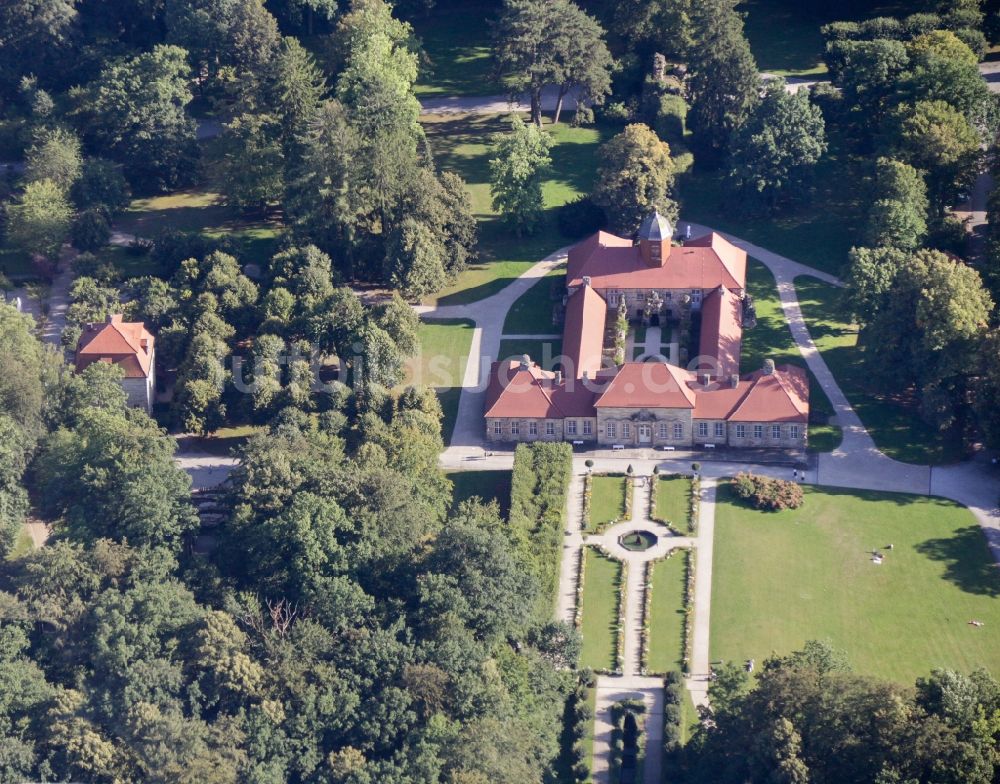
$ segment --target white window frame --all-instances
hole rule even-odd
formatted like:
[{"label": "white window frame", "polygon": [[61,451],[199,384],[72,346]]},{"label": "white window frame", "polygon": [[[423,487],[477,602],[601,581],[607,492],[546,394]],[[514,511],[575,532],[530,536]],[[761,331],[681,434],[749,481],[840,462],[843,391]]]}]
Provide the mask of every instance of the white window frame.
[{"label": "white window frame", "polygon": [[763,424],[755,424],[753,427],[753,437],[755,440],[759,440],[763,438]]},{"label": "white window frame", "polygon": [[716,438],[723,438],[725,435],[725,428],[724,423],[720,422],[716,422],[714,429],[714,434]]},{"label": "white window frame", "polygon": [[631,438],[631,427],[629,422],[622,422],[622,435],[623,439],[627,439]]},{"label": "white window frame", "polygon": [[606,426],[607,436],[610,438],[617,438],[617,426],[615,422],[608,422]]},{"label": "white window frame", "polygon": [[799,436],[799,425],[789,425],[789,438],[798,440]]},{"label": "white window frame", "polygon": [[511,435],[519,435],[519,421],[513,419],[510,424],[510,431]]},{"label": "white window frame", "polygon": [[496,420],[493,424],[493,431],[494,435],[501,435],[503,431],[502,424],[501,420]]},{"label": "white window frame", "polygon": [[592,435],[592,424],[591,420],[583,420],[583,435]]},{"label": "white window frame", "polygon": [[773,424],[771,428],[771,435],[773,440],[781,440],[781,427],[777,424]]},{"label": "white window frame", "polygon": [[680,440],[684,438],[683,431],[683,424],[679,422],[675,422],[673,426],[673,440]]},{"label": "white window frame", "polygon": [[546,421],[545,426],[545,432],[547,436],[555,436],[555,423],[551,421]]},{"label": "white window frame", "polygon": [[708,422],[698,422],[698,434],[700,438],[708,438]]},{"label": "white window frame", "polygon": [[746,439],[746,426],[743,424],[737,424],[735,430],[735,437],[738,439]]},{"label": "white window frame", "polygon": [[577,421],[571,419],[566,421],[566,431],[567,435],[573,436],[577,435]]},{"label": "white window frame", "polygon": [[529,430],[528,434],[531,436],[538,436],[538,430],[537,421],[531,420],[533,421],[529,421]]}]

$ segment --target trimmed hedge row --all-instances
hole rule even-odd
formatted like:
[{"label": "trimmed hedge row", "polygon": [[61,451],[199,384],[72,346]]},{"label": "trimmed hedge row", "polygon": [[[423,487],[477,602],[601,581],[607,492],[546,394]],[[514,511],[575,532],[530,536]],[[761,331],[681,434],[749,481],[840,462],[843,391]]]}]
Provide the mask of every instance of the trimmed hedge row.
[{"label": "trimmed hedge row", "polygon": [[596,681],[590,672],[581,672],[580,681],[569,697],[568,713],[571,721],[570,731],[572,764],[572,781],[581,784],[590,780],[591,772],[591,755],[592,751],[587,742],[590,728],[594,721],[594,713],[589,702],[589,691],[596,687]]},{"label": "trimmed hedge row", "polygon": [[645,754],[646,736],[643,718],[646,711],[645,703],[640,699],[631,699],[617,702],[612,705],[610,710],[612,727],[609,765],[610,781],[615,784],[621,781],[621,770],[624,748],[624,727],[626,715],[631,714],[635,717],[638,731],[636,742],[637,757],[636,762],[636,770],[641,770]]},{"label": "trimmed hedge row", "polygon": [[663,739],[662,743],[663,755],[661,770],[661,780],[666,784],[674,780],[674,775],[680,767],[680,756],[682,748],[682,724],[684,692],[684,682],[683,675],[678,671],[674,670],[667,673],[664,679],[664,689],[665,695],[663,721]]},{"label": "trimmed hedge row", "polygon": [[511,505],[508,519],[525,561],[530,564],[542,587],[536,614],[540,620],[549,621],[556,602],[560,557],[565,521],[565,510],[572,469],[572,448],[568,443],[537,442],[532,444],[521,444],[516,447],[511,482]]},{"label": "trimmed hedge row", "polygon": [[736,495],[742,499],[749,501],[751,505],[757,509],[767,511],[775,511],[787,509],[796,509],[802,506],[804,499],[802,487],[796,482],[743,472],[739,472],[732,483]]}]

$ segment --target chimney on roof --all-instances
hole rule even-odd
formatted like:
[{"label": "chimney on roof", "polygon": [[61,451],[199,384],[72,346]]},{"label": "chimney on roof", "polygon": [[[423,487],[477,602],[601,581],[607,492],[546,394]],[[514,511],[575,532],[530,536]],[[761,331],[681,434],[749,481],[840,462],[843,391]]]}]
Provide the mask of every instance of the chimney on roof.
[{"label": "chimney on roof", "polygon": [[528,354],[524,354],[521,358],[520,363],[520,369],[525,370],[529,369],[531,362],[530,358]]},{"label": "chimney on roof", "polygon": [[739,378],[738,374],[731,374],[729,378],[730,380],[730,384],[732,388],[737,388],[739,382]]},{"label": "chimney on roof", "polygon": [[148,350],[148,339],[143,337],[140,341],[140,345],[143,350],[146,351]]},{"label": "chimney on roof", "polygon": [[583,286],[586,288],[591,287],[592,283],[592,280],[590,276],[583,276],[582,280],[583,282]]},{"label": "chimney on roof", "polygon": [[711,378],[710,373],[706,372],[701,375],[701,380],[702,386],[707,387],[711,384]]},{"label": "chimney on roof", "polygon": [[764,375],[773,375],[775,371],[775,364],[773,359],[765,359],[762,371]]}]

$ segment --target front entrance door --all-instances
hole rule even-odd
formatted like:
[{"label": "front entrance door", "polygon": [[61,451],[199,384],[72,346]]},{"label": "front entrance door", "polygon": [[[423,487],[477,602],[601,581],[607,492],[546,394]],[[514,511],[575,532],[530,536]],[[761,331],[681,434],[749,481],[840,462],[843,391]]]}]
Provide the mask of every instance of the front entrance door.
[{"label": "front entrance door", "polygon": [[651,443],[652,435],[652,429],[650,424],[639,424],[638,429],[638,437],[639,443]]}]

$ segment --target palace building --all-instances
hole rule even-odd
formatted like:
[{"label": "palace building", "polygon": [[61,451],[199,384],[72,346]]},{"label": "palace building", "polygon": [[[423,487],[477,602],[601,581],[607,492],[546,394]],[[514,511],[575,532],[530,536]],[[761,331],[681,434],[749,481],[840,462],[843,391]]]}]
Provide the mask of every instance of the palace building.
[{"label": "palace building", "polygon": [[[543,370],[528,357],[492,363],[484,415],[488,442],[564,440],[607,446],[691,447],[698,446],[805,448],[809,415],[808,378],[802,367],[765,365],[741,377],[740,358],[744,322],[749,311],[746,295],[747,254],[716,233],[677,245],[672,243],[673,229],[665,217],[655,212],[644,220],[634,241],[600,231],[569,251],[562,355],[553,371]],[[621,320],[673,332],[681,345],[671,350],[673,362],[658,354],[644,355],[644,361],[621,361]]]}]

